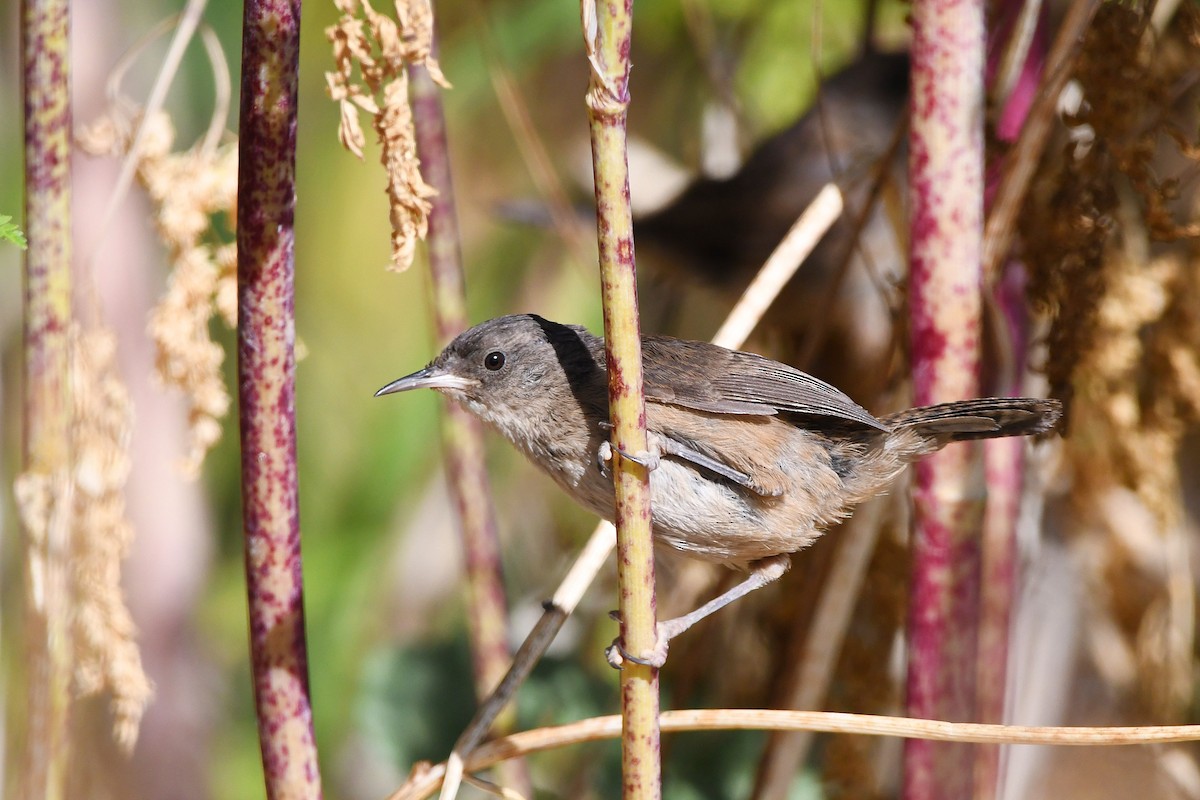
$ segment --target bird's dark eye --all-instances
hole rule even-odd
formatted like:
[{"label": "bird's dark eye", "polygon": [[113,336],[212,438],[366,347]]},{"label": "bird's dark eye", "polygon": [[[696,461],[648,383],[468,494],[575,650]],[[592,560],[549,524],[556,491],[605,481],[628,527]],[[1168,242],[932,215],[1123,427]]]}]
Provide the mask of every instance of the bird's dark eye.
[{"label": "bird's dark eye", "polygon": [[495,371],[499,370],[504,366],[506,358],[504,353],[499,351],[493,351],[486,356],[484,360],[484,365],[488,370]]}]

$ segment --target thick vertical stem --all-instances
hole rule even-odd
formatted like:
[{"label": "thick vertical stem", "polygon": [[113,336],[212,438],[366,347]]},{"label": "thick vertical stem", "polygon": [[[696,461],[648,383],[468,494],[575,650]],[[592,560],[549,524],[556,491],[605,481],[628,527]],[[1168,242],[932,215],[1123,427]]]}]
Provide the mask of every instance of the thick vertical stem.
[{"label": "thick vertical stem", "polygon": [[25,222],[28,241],[25,265],[23,468],[16,492],[25,534],[27,685],[27,728],[20,795],[29,798],[61,798],[64,793],[67,768],[71,662],[68,566],[71,504],[69,344],[71,317],[70,111],[68,3],[64,0],[25,0],[22,18],[22,56],[24,93],[26,196]]},{"label": "thick vertical stem", "polygon": [[250,644],[256,704],[267,794],[272,799],[321,797],[321,790],[309,692],[303,610],[295,428],[294,228],[296,124],[300,9],[299,0],[247,0],[244,12],[238,192],[238,368],[241,434],[243,515],[250,622]]},{"label": "thick vertical stem", "polygon": [[[978,394],[983,191],[983,122],[984,6],[983,0],[916,0],[913,7],[912,113],[910,143],[911,258],[910,307],[915,404],[920,405],[972,397]],[[982,508],[980,449],[959,443],[918,464],[914,492],[913,571],[910,604],[907,690],[909,715],[950,720],[969,720],[974,708],[980,557],[978,538]],[[971,793],[972,766],[969,748],[910,740],[905,749],[905,797],[914,800],[968,797]]]},{"label": "thick vertical stem", "polygon": [[[448,482],[458,516],[466,563],[468,624],[472,646],[476,696],[481,701],[487,698],[506,673],[512,658],[508,645],[508,616],[491,491],[485,466],[482,423],[456,403],[446,402],[443,432]],[[417,146],[425,181],[438,192],[431,202],[427,236],[434,323],[439,351],[467,326],[465,280],[441,93],[426,68],[416,65],[410,67],[413,115]],[[501,763],[502,783],[525,797],[533,795],[528,774],[519,760]],[[516,715],[510,712],[497,719],[498,732],[510,732]]]},{"label": "thick vertical stem", "polygon": [[[619,597],[622,644],[630,654],[649,654],[657,643],[649,475],[643,467],[618,455],[647,451],[636,275],[627,155],[627,116],[633,0],[582,0],[585,44],[592,69],[586,98],[589,115],[597,211],[597,226],[613,443],[618,454],[614,459]],[[661,797],[658,670],[627,661],[621,677],[623,729],[622,754],[624,797],[649,800]]]}]

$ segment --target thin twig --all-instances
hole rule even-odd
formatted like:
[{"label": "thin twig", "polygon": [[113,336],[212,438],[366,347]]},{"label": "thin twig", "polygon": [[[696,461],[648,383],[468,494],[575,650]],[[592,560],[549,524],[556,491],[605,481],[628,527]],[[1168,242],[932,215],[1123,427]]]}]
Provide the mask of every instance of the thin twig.
[{"label": "thin twig", "polygon": [[1023,72],[1033,44],[1044,0],[1021,0],[1021,7],[1008,35],[992,86],[993,107],[1000,112],[1005,108]]},{"label": "thin twig", "polygon": [[[139,162],[149,122],[162,107],[185,51],[200,23],[207,0],[188,0],[184,10],[176,17],[166,23],[176,25],[175,32],[146,102],[145,107],[132,141],[122,160],[118,176],[107,202],[97,238],[89,249],[89,258],[94,261],[112,224],[112,220],[131,186]],[[115,70],[109,88],[110,95],[116,91],[115,85],[132,59],[121,62],[120,70]],[[214,62],[214,72],[219,100],[221,93],[221,79]],[[226,109],[219,108],[213,113],[221,117],[223,130]]]}]

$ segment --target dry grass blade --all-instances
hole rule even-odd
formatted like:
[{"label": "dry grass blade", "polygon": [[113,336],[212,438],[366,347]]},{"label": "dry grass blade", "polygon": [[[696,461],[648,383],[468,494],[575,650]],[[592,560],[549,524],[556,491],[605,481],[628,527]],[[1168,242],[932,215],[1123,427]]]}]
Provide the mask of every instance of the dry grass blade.
[{"label": "dry grass blade", "polygon": [[[207,0],[189,0],[182,13],[162,23],[135,45],[114,71],[109,83],[110,101],[114,107],[118,104],[119,86],[125,71],[142,49],[161,34],[174,27],[175,32],[146,102],[142,120],[155,118],[161,110],[184,53],[199,25]],[[142,148],[148,134],[148,126],[143,122],[138,124],[132,139],[125,149],[117,181],[109,197],[100,229],[102,238],[112,227],[112,219],[128,191],[141,162]],[[225,81],[217,80],[218,96],[226,98],[226,103],[216,103],[213,117],[220,118],[223,129],[229,91],[227,67],[224,71]],[[94,260],[102,244],[102,239],[92,246],[89,258]],[[224,59],[213,59],[214,73],[219,78],[216,63],[224,64]]]}]

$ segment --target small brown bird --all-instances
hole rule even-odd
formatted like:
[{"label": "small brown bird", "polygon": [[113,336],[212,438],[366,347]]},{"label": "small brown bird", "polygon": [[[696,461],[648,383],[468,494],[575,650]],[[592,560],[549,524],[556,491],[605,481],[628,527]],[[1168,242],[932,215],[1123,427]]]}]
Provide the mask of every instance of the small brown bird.
[{"label": "small brown bird", "polygon": [[[942,404],[876,418],[836,388],[780,362],[710,344],[661,336],[642,338],[649,454],[634,455],[653,468],[650,479],[653,531],[657,543],[695,557],[751,572],[744,582],[688,615],[660,623],[657,650],[636,659],[659,667],[665,659],[668,641],[702,618],[787,572],[790,554],[808,545],[856,504],[881,492],[909,463],[953,441],[1035,434],[1052,429],[1062,411],[1058,400],[992,398]],[[378,395],[430,387],[452,398],[503,435],[578,502],[607,520],[614,520],[614,487],[605,462],[611,451],[604,341],[580,326],[558,324],[535,315],[512,315],[489,320],[459,335],[428,367],[380,388]]]}]

